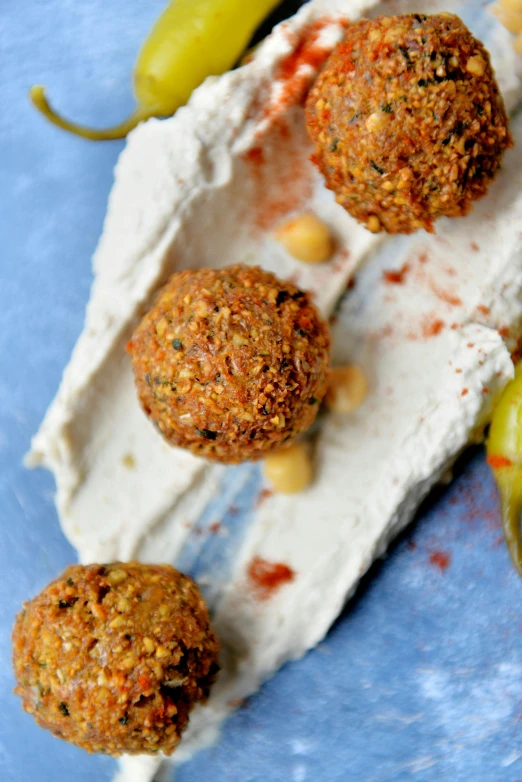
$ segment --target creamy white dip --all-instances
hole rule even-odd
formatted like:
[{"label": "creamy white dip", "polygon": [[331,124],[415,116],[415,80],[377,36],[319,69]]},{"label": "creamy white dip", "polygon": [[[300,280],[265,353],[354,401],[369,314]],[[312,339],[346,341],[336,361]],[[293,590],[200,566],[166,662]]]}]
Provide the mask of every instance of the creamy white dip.
[{"label": "creamy white dip", "polygon": [[[512,124],[518,146],[506,155],[504,169],[488,195],[466,219],[438,222],[436,236],[424,234],[381,241],[352,220],[335,202],[308,160],[310,150],[299,100],[314,71],[306,62],[288,80],[288,58],[319,19],[311,44],[329,51],[343,35],[339,17],[355,19],[380,10],[371,0],[313,0],[294,17],[276,29],[245,67],[204,83],[172,120],[147,122],[132,133],[117,166],[104,229],[94,260],[95,276],[84,327],[56,397],[33,443],[28,463],[49,467],[56,477],[58,510],[65,534],[77,548],[81,562],[136,558],[182,566],[190,556],[191,534],[221,485],[227,489],[219,507],[223,515],[245,481],[256,479],[257,468],[248,465],[231,471],[167,446],[139,409],[125,344],[158,287],[174,270],[243,262],[260,264],[314,292],[320,309],[329,315],[364,259],[355,287],[344,300],[334,330],[334,361],[360,363],[370,378],[371,392],[365,404],[352,416],[325,415],[317,429],[315,483],[299,496],[272,495],[252,507],[233,546],[224,524],[218,548],[221,569],[202,557],[196,576],[206,591],[223,648],[223,670],[207,707],[196,709],[175,760],[180,761],[215,737],[225,716],[287,660],[298,657],[323,637],[362,575],[395,534],[410,521],[420,501],[468,443],[480,437],[495,396],[514,373],[508,348],[499,333],[518,336],[522,311],[522,122]],[[337,240],[336,257],[325,266],[306,266],[290,258],[272,238],[271,228],[287,211],[314,210],[331,225]],[[513,107],[521,91],[508,34],[492,19],[479,31],[491,52],[508,106]],[[255,556],[290,567],[295,576],[264,600],[253,588],[247,569]],[[124,758],[119,782],[150,781],[162,760],[156,758]],[[440,9],[441,3],[385,3],[382,11]],[[402,284],[393,283],[383,272],[401,269]]]}]

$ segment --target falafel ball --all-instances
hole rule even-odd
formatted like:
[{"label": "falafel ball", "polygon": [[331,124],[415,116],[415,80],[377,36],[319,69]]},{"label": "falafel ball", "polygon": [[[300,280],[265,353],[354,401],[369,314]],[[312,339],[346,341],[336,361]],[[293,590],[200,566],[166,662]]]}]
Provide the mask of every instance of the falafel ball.
[{"label": "falafel ball", "polygon": [[40,726],[90,752],[101,752],[113,755],[162,752],[170,755],[180,740],[194,703],[206,700],[217,672],[218,641],[210,629],[207,608],[195,583],[168,565],[148,565],[130,562],[105,565],[72,566],[23,607],[16,619],[13,631],[13,662],[17,685],[15,691],[22,699],[24,709],[32,715]]},{"label": "falafel ball", "polygon": [[139,399],[144,410],[171,444],[189,449],[196,454],[218,461],[232,463],[261,458],[308,428],[315,418],[320,403],[326,392],[329,369],[330,331],[306,293],[259,268],[237,265],[218,270],[205,269],[175,273],[159,294],[154,305],[136,330],[128,347],[132,357]]},{"label": "falafel ball", "polygon": [[306,106],[307,130],[316,147],[315,161],[325,177],[327,187],[335,192],[337,201],[354,217],[374,232],[410,233],[422,227],[432,233],[434,220],[442,216],[455,217],[467,215],[473,202],[485,194],[499,167],[503,151],[512,145],[505,108],[486,50],[456,15],[443,13],[434,15],[414,14],[365,20],[349,26],[345,40],[332,53],[309,94]]}]

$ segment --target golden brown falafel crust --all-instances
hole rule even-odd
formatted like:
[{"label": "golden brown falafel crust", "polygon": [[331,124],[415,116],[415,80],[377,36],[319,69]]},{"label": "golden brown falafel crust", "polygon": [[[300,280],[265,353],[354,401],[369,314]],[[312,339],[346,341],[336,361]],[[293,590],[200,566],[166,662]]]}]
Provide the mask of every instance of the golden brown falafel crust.
[{"label": "golden brown falafel crust", "polygon": [[210,629],[207,609],[195,582],[167,565],[147,565],[132,562],[70,567],[24,607],[17,617],[13,631],[13,664],[18,684],[15,691],[22,699],[24,709],[32,715],[40,726],[90,752],[101,752],[111,755],[162,752],[170,755],[179,742],[193,704],[206,699],[217,672],[218,641]]},{"label": "golden brown falafel crust", "polygon": [[175,273],[160,292],[154,305],[138,327],[129,344],[140,402],[145,411],[169,442],[211,459],[231,463],[260,458],[308,428],[314,419],[327,387],[330,339],[328,327],[306,294],[290,283],[280,281],[272,274],[255,267],[237,265],[220,270],[205,269]]},{"label": "golden brown falafel crust", "polygon": [[450,14],[429,15],[413,14],[395,17],[379,17],[372,21],[365,20],[349,26],[345,40],[332,53],[309,94],[306,107],[307,128],[316,148],[315,160],[337,200],[351,215],[375,232],[382,229],[390,233],[410,233],[422,227],[431,231],[433,221],[441,216],[455,217],[465,215],[471,210],[472,202],[485,194],[498,169],[504,150],[512,145],[504,104],[495,79],[488,53],[457,16]]}]

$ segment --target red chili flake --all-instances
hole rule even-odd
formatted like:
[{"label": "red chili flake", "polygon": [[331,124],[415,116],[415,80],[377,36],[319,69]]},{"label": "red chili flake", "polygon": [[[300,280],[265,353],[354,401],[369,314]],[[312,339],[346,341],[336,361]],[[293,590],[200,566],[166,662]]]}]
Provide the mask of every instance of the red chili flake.
[{"label": "red chili flake", "polygon": [[252,559],[247,571],[249,578],[252,583],[257,598],[261,600],[265,600],[271,597],[273,593],[280,589],[284,584],[293,580],[295,576],[295,572],[287,565],[283,563],[272,563],[257,556]]},{"label": "red chili flake", "polygon": [[498,469],[506,467],[510,467],[514,464],[510,459],[504,456],[495,454],[492,454],[487,457],[487,463],[494,469]]},{"label": "red chili flake", "polygon": [[469,389],[465,388],[461,390],[461,396],[465,396],[468,395],[469,391]]},{"label": "red chili flake", "polygon": [[509,337],[510,334],[509,329],[508,327],[502,327],[498,329],[498,332],[501,337],[505,338]]},{"label": "red chili flake", "polygon": [[216,534],[220,529],[221,526],[219,522],[214,522],[209,526],[209,530],[212,534]]},{"label": "red chili flake", "polygon": [[481,313],[486,316],[490,314],[490,310],[487,306],[483,305],[478,305],[477,308],[477,310]]},{"label": "red chili flake", "polygon": [[480,247],[479,246],[476,242],[472,241],[470,245],[471,249],[474,251],[479,251]]},{"label": "red chili flake", "polygon": [[386,283],[391,284],[403,284],[406,275],[410,267],[408,263],[405,263],[400,269],[396,270],[385,270],[383,273],[383,278]]},{"label": "red chili flake", "polygon": [[448,567],[451,561],[451,556],[449,553],[442,551],[435,551],[431,553],[429,559],[429,563],[437,567],[442,571],[445,571]]},{"label": "red chili flake", "polygon": [[487,387],[483,387],[482,389],[482,393],[485,394],[489,393],[489,388]]},{"label": "red chili flake", "polygon": [[458,374],[462,373],[463,370],[461,368],[457,368],[456,370],[455,368],[455,372]]}]

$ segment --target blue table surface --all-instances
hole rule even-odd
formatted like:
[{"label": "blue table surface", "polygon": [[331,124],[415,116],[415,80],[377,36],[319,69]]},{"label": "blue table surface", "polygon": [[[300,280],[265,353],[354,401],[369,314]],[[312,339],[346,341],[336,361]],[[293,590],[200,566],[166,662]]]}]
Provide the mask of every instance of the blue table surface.
[{"label": "blue table surface", "polygon": [[[522,646],[521,583],[510,565],[501,537],[495,489],[481,450],[475,450],[461,461],[454,484],[436,493],[386,559],[376,564],[327,638],[305,658],[286,667],[227,722],[219,744],[204,751],[179,771],[178,782],[201,780],[249,782],[363,780],[522,780]],[[51,737],[23,713],[12,691],[9,633],[17,609],[76,557],[60,530],[53,502],[54,483],[47,471],[26,472],[21,461],[53,395],[81,327],[91,279],[90,259],[100,233],[115,162],[123,143],[89,144],[47,125],[28,104],[25,90],[34,82],[47,84],[54,103],[76,119],[103,125],[121,119],[132,107],[129,75],[138,46],[163,5],[163,0],[1,0],[0,9],[0,172],[1,257],[0,268],[0,572],[3,596],[0,605],[0,779],[4,782],[104,782],[113,776],[115,761],[88,755]]]}]

